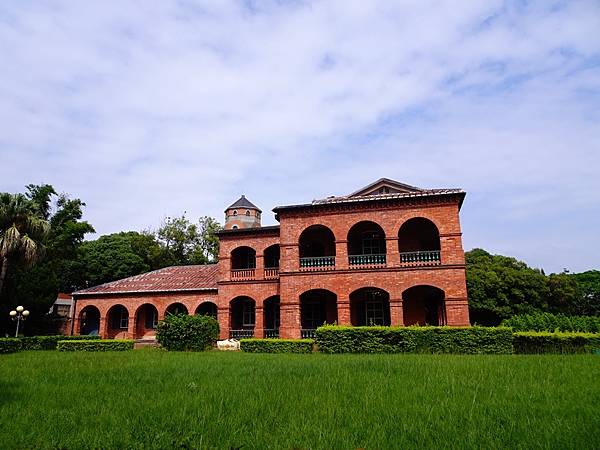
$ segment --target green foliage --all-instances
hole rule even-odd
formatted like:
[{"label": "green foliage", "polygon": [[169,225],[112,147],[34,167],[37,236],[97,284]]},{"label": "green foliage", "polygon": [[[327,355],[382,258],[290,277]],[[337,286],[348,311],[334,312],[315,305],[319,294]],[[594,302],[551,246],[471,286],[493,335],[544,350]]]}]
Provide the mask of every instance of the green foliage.
[{"label": "green foliage", "polygon": [[210,349],[215,343],[219,335],[219,325],[216,319],[210,316],[198,315],[175,314],[166,316],[164,320],[158,322],[156,333],[157,340],[161,346],[168,350],[181,351],[204,351]]},{"label": "green foliage", "polygon": [[134,346],[134,341],[132,340],[111,339],[103,340],[89,340],[80,339],[76,340],[59,340],[57,346],[57,350],[62,352],[73,351],[95,352],[116,351],[125,351],[132,350]]},{"label": "green foliage", "polygon": [[510,328],[463,327],[355,327],[327,325],[316,329],[316,341],[320,352],[328,353],[455,353],[478,354],[501,354],[512,353],[512,332]]},{"label": "green foliage", "polygon": [[542,313],[535,313],[526,315],[517,315],[503,321],[501,325],[510,327],[515,331],[548,331],[579,332],[600,333],[600,317],[596,316],[567,316],[562,314]]},{"label": "green foliage", "polygon": [[0,354],[10,353],[17,352],[21,350],[21,340],[18,338],[0,338]]},{"label": "green foliage", "polygon": [[314,341],[311,339],[242,339],[240,342],[240,349],[245,352],[252,353],[312,353]]},{"label": "green foliage", "polygon": [[215,263],[218,258],[218,249],[219,241],[215,233],[221,229],[220,224],[213,218],[206,216],[200,218],[197,224],[192,223],[184,215],[174,218],[168,217],[164,219],[163,223],[156,233],[156,238],[159,240],[176,264],[182,265],[191,264],[204,264]]},{"label": "green foliage", "polygon": [[577,283],[579,287],[580,296],[576,303],[572,309],[571,314],[578,315],[591,315],[600,316],[600,270],[591,270],[584,272],[570,275]]},{"label": "green foliage", "polygon": [[553,333],[547,332],[515,332],[513,338],[514,353],[523,354],[550,353],[566,354],[577,353],[589,353],[600,348],[600,333],[565,333],[557,332]]},{"label": "green foliage", "polygon": [[53,350],[57,348],[57,344],[59,341],[74,340],[78,341],[83,340],[99,340],[100,336],[78,336],[80,335],[73,336],[55,335],[53,336],[33,336],[20,338],[21,346],[21,350]]},{"label": "green foliage", "polygon": [[493,326],[498,325],[502,320],[517,314],[526,314],[548,309],[549,290],[545,275],[540,271],[529,267],[524,263],[515,259],[499,255],[492,255],[481,249],[475,249],[465,254],[467,267],[466,272],[469,301],[470,317],[472,323]]}]

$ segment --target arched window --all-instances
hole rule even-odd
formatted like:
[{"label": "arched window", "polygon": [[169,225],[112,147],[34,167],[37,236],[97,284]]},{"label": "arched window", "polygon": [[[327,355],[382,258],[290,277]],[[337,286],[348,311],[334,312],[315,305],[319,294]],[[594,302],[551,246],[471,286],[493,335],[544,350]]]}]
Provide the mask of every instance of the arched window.
[{"label": "arched window", "polygon": [[129,319],[128,310],[124,306],[120,305],[116,305],[111,308],[108,313],[110,326],[113,329],[128,329],[128,323]]},{"label": "arched window", "polygon": [[237,216],[238,214],[237,210],[234,210],[233,213],[234,216]]},{"label": "arched window", "polygon": [[368,221],[364,221],[356,224],[348,231],[348,245],[349,263],[351,267],[363,266],[382,265],[386,264],[386,242],[384,230],[378,224]]},{"label": "arched window", "polygon": [[231,252],[231,266],[232,270],[253,269],[256,267],[256,254],[255,250],[251,248],[246,246],[242,246],[235,249]]},{"label": "arched window", "polygon": [[325,268],[334,268],[335,264],[335,237],[332,231],[327,227],[320,225],[313,225],[304,230],[300,236],[299,243],[300,265],[301,269],[312,269],[317,270]]},{"label": "arched window", "polygon": [[405,222],[401,227],[398,234],[398,245],[400,256],[401,264],[406,265],[437,265],[441,263],[439,231],[435,224],[430,220],[423,218],[412,218]]},{"label": "arched window", "polygon": [[248,210],[246,210],[246,214],[245,212],[246,216],[250,216],[250,211]]}]

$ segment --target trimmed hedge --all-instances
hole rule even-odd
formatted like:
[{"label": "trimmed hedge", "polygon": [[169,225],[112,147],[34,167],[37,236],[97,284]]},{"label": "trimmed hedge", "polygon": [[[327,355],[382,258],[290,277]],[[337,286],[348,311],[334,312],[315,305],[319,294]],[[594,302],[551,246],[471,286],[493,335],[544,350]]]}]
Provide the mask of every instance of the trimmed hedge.
[{"label": "trimmed hedge", "polygon": [[256,353],[312,353],[314,341],[311,339],[240,339],[240,349],[245,352]]},{"label": "trimmed hedge", "polygon": [[511,327],[515,331],[545,331],[552,332],[556,331],[573,332],[600,333],[600,317],[596,316],[568,316],[561,314],[541,313],[517,315],[503,321],[501,325]]},{"label": "trimmed hedge", "polygon": [[76,335],[72,336],[56,335],[50,336],[38,336],[24,337],[20,338],[22,350],[55,350],[59,341],[70,340],[99,340],[100,336]]},{"label": "trimmed hedge", "polygon": [[0,354],[3,354],[17,352],[21,350],[21,340],[17,338],[0,338]]},{"label": "trimmed hedge", "polygon": [[156,331],[156,337],[159,344],[164,348],[168,350],[183,351],[203,351],[212,348],[215,344],[219,336],[219,325],[216,319],[212,317],[204,315],[196,315],[178,314],[176,315],[169,315],[163,320],[158,323]]},{"label": "trimmed hedge", "polygon": [[475,354],[513,354],[512,329],[502,327],[495,328],[481,327],[360,327],[338,326],[324,326],[316,329],[316,342],[321,352],[328,353],[452,353]]},{"label": "trimmed hedge", "polygon": [[522,354],[553,353],[565,354],[580,353],[589,353],[600,348],[600,333],[562,333],[558,332],[554,333],[546,332],[516,332],[513,336],[513,344],[515,353]]},{"label": "trimmed hedge", "polygon": [[91,352],[114,351],[125,351],[132,350],[134,346],[134,340],[109,339],[104,340],[64,340],[58,341],[57,350],[60,351],[80,351]]}]

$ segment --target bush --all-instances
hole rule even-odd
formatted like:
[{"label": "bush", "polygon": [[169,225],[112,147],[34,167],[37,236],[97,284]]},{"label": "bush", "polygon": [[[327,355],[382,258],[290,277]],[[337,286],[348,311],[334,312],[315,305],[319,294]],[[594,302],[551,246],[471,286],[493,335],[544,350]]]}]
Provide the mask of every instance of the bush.
[{"label": "bush", "polygon": [[513,352],[512,341],[512,332],[510,328],[463,327],[364,327],[324,326],[316,329],[316,342],[321,352],[328,353],[455,353],[478,354],[509,354]]},{"label": "bush", "polygon": [[511,327],[515,331],[550,331],[577,332],[600,333],[600,317],[594,316],[567,316],[562,314],[540,313],[534,313],[536,314],[516,315],[503,321],[502,325]]},{"label": "bush", "polygon": [[125,351],[132,350],[134,346],[134,340],[121,340],[115,339],[97,340],[86,339],[88,340],[59,340],[57,346],[57,351],[84,351],[89,352],[112,351]]},{"label": "bush", "polygon": [[38,336],[24,337],[20,338],[22,350],[52,350],[56,349],[58,341],[67,340],[97,340],[101,338],[98,336],[89,336],[85,335],[81,336],[77,335],[72,336],[56,335],[50,336]]},{"label": "bush", "polygon": [[600,333],[565,333],[557,332],[553,333],[549,332],[516,332],[513,336],[513,344],[515,353],[521,354],[550,353],[568,354],[573,353],[589,353],[596,349],[600,349]]},{"label": "bush", "polygon": [[21,340],[17,338],[0,338],[0,354],[3,354],[17,352],[21,350]]},{"label": "bush", "polygon": [[258,353],[311,353],[313,348],[314,341],[311,339],[242,339],[240,342],[240,349],[245,352]]},{"label": "bush", "polygon": [[215,343],[219,335],[219,325],[216,319],[209,316],[201,315],[169,315],[163,320],[158,323],[156,331],[157,340],[161,346],[168,350],[183,351],[203,351],[211,348]]}]

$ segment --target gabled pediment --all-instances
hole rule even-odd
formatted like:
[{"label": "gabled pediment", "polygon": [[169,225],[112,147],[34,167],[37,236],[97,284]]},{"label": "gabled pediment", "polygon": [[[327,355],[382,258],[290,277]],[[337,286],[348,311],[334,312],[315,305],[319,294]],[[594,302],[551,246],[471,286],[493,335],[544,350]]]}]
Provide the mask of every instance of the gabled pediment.
[{"label": "gabled pediment", "polygon": [[372,183],[349,195],[348,197],[359,197],[375,195],[399,193],[403,193],[420,192],[422,189],[402,183],[386,178],[382,178]]}]

